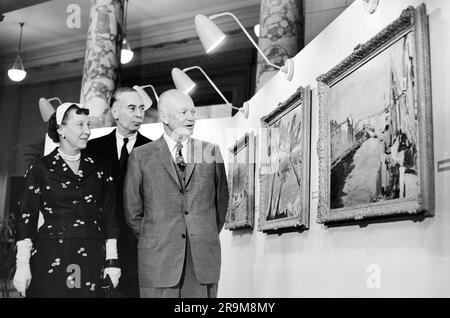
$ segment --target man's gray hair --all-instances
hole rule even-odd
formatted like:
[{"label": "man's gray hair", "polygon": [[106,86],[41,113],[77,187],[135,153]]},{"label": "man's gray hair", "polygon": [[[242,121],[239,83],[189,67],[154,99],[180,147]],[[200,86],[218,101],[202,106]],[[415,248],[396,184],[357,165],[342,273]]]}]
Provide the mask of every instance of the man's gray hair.
[{"label": "man's gray hair", "polygon": [[111,108],[114,104],[120,97],[123,93],[134,92],[134,93],[138,93],[137,91],[132,88],[128,87],[119,87],[113,91],[113,93],[110,99],[110,106]]}]

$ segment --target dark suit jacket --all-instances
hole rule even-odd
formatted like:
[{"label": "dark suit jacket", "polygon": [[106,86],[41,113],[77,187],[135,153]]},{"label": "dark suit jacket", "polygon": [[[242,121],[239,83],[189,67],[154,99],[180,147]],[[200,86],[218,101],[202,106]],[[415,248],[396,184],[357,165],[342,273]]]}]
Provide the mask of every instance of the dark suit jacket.
[{"label": "dark suit jacket", "polygon": [[[87,152],[104,159],[104,162],[108,163],[112,172],[117,195],[116,202],[116,207],[117,217],[121,231],[121,238],[123,239],[129,236],[128,233],[129,231],[125,221],[123,209],[123,186],[125,171],[121,171],[120,168],[117,150],[116,129],[107,135],[88,141]],[[136,141],[134,145],[133,149],[143,145],[152,141],[138,132]],[[119,245],[123,243],[118,241]]]},{"label": "dark suit jacket", "polygon": [[135,149],[129,158],[124,190],[124,201],[125,215],[129,225],[139,238],[138,249],[139,281],[141,287],[171,287],[179,283],[182,273],[188,235],[196,276],[199,282],[205,284],[218,283],[220,274],[221,255],[219,233],[224,225],[228,202],[228,188],[224,164],[218,146],[191,138],[187,146],[189,154],[193,146],[197,149],[194,162],[187,160],[185,186],[182,185],[176,171],[175,165],[164,137],[162,137],[156,141]]}]

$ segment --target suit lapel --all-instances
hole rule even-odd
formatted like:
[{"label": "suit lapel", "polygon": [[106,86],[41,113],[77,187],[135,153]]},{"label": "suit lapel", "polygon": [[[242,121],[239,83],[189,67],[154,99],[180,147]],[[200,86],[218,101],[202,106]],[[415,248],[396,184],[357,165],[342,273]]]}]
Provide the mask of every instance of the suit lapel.
[{"label": "suit lapel", "polygon": [[111,159],[113,163],[113,167],[114,171],[118,171],[119,167],[119,161],[117,153],[117,146],[116,133],[116,129],[114,129],[109,135],[107,149],[104,150],[108,152],[109,153],[107,157]]},{"label": "suit lapel", "polygon": [[165,141],[163,137],[162,137],[156,141],[159,144],[157,145],[158,151],[158,156],[163,165],[169,173],[171,176],[176,182],[180,188],[182,188],[177,174],[175,168],[173,164],[173,160],[166,142]]},{"label": "suit lapel", "polygon": [[133,148],[135,148],[143,145],[146,144],[146,138],[138,132],[137,131],[137,136],[136,141]]}]

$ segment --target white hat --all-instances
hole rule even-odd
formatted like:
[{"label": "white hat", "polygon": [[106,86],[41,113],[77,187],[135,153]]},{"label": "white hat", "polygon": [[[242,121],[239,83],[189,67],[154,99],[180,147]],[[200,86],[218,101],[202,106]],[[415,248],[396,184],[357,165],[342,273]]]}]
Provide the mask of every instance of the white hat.
[{"label": "white hat", "polygon": [[74,105],[80,108],[83,108],[80,104],[76,103],[75,103],[68,102],[64,103],[59,106],[58,107],[56,111],[56,122],[58,126],[60,126],[64,117],[65,114],[68,109],[69,108],[73,105]]}]

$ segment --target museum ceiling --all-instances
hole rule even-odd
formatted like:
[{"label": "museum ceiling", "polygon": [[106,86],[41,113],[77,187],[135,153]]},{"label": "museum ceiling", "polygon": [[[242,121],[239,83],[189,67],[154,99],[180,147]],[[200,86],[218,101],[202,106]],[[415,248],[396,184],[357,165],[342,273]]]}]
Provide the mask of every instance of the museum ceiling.
[{"label": "museum ceiling", "polygon": [[[35,67],[42,65],[69,61],[83,57],[89,21],[89,14],[90,0],[1,0],[0,5],[0,14],[4,16],[0,26],[0,68],[4,68],[14,61],[20,29],[19,22],[25,22],[23,33],[23,58],[28,67]],[[225,11],[238,12],[243,24],[247,27],[251,27],[258,22],[260,0],[188,0],[129,0],[127,24],[127,38],[132,47],[139,49],[152,48],[159,49],[151,59],[161,61],[168,58],[172,59],[177,57],[171,46],[178,43],[177,47],[186,46],[196,38],[193,17],[198,13],[210,14]],[[69,28],[66,23],[68,16],[67,10],[68,5],[79,5],[81,16],[79,28]],[[237,29],[237,25],[233,25],[232,21],[223,21],[222,26],[227,33]],[[188,48],[184,52],[189,55],[193,48]],[[194,50],[200,52],[199,47]],[[170,49],[171,54],[167,54]]]},{"label": "museum ceiling", "polygon": [[[43,81],[80,75],[84,61],[91,0],[0,0],[0,83],[7,84],[2,79],[7,69],[11,67],[16,57],[18,41],[20,31],[19,22],[25,22],[23,33],[22,56],[25,68],[31,72],[27,82]],[[136,57],[122,69],[130,69],[144,65],[157,64],[204,56],[204,51],[194,27],[194,17],[198,12],[207,15],[227,11],[233,12],[252,35],[253,26],[259,23],[260,0],[129,0],[127,24],[127,39]],[[307,43],[319,33],[354,0],[304,0],[305,20],[305,39]],[[240,51],[253,48],[234,20],[224,18],[215,21],[228,36],[226,45],[221,46],[215,53],[224,53],[228,51]],[[67,21],[73,10],[72,6],[80,7],[80,27],[71,28],[67,27]]]}]

